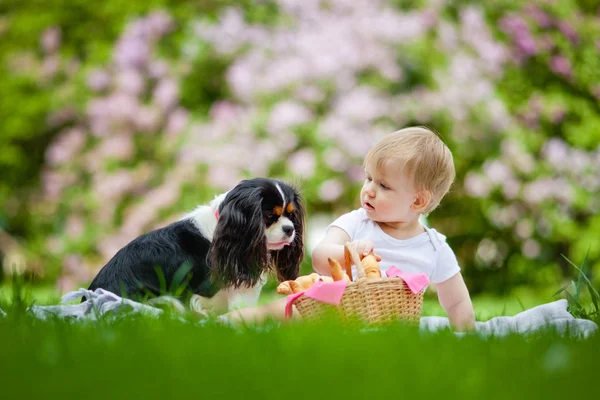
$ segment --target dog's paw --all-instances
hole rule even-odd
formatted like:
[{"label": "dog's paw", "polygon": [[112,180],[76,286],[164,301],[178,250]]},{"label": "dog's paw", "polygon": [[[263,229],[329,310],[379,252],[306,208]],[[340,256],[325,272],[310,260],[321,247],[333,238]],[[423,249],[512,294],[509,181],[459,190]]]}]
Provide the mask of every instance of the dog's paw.
[{"label": "dog's paw", "polygon": [[197,295],[193,295],[190,299],[189,307],[192,312],[196,315],[203,318],[208,318],[212,315],[209,309],[205,307],[205,302],[207,299],[201,296]]}]

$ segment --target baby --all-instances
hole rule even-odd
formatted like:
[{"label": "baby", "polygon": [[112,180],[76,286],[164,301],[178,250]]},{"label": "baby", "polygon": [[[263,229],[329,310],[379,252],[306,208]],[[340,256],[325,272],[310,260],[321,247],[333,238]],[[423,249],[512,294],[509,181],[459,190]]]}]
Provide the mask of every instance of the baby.
[{"label": "baby", "polygon": [[453,327],[458,330],[472,330],[475,325],[474,312],[468,291],[462,277],[455,255],[442,234],[421,224],[418,218],[434,210],[448,191],[456,175],[451,151],[436,134],[424,127],[410,127],[387,135],[368,152],[364,161],[365,179],[360,195],[361,208],[341,216],[330,225],[323,240],[316,246],[312,253],[313,270],[321,274],[330,275],[330,267],[327,258],[332,257],[344,264],[344,243],[349,242],[362,257],[373,251],[379,263],[384,277],[386,270],[394,266],[406,273],[425,273],[437,288],[439,302],[446,312]]}]

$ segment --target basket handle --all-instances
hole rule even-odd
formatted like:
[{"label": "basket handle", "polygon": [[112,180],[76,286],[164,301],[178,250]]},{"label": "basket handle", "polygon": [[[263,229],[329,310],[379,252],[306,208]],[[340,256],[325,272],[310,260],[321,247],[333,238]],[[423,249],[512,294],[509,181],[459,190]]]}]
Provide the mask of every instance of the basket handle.
[{"label": "basket handle", "polygon": [[345,266],[347,272],[350,278],[352,277],[351,272],[351,265],[354,264],[357,269],[357,281],[361,279],[366,279],[366,275],[365,272],[364,267],[360,259],[359,255],[354,248],[353,249],[350,242],[346,242],[344,246]]}]

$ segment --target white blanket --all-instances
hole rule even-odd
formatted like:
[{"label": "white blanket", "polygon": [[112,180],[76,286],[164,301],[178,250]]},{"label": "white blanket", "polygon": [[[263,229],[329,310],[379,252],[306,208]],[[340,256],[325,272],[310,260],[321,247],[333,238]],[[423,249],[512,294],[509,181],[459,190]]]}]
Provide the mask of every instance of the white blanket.
[{"label": "white blanket", "polygon": [[[94,291],[83,289],[79,289],[78,291],[70,292],[62,296],[60,305],[48,306],[40,306],[34,305],[30,307],[29,311],[38,318],[43,319],[50,317],[75,318],[78,319],[84,318],[94,320],[110,314],[114,311],[120,311],[119,315],[128,315],[140,313],[145,313],[149,315],[157,316],[163,313],[163,310],[128,299],[123,298],[108,291],[101,289],[97,289]],[[79,298],[85,296],[86,300],[78,304],[66,304]]]},{"label": "white blanket", "polygon": [[[527,334],[545,330],[553,330],[564,336],[586,338],[597,332],[598,327],[593,321],[574,318],[567,310],[568,302],[563,299],[557,301],[541,305],[522,312],[514,316],[504,316],[496,317],[484,322],[476,322],[476,332],[481,336],[505,336],[512,333]],[[94,320],[100,317],[111,314],[115,311],[121,311],[118,316],[145,313],[155,316],[164,313],[161,309],[145,304],[122,298],[110,292],[100,289],[93,291],[82,289],[65,294],[60,301],[64,304],[52,306],[33,306],[29,309],[32,314],[38,318],[45,319],[50,316],[56,316],[65,318],[90,319]],[[422,317],[420,323],[420,330],[425,333],[449,329],[448,319],[444,317]],[[87,297],[85,302],[77,304],[66,304],[83,296]]]},{"label": "white blanket", "polygon": [[[499,316],[484,322],[476,322],[476,332],[481,336],[493,336],[502,337],[513,333],[522,334],[527,334],[545,330],[555,331],[564,336],[583,338],[587,338],[598,330],[598,326],[592,321],[584,319],[576,319],[567,310],[568,302],[564,298],[557,301],[541,305],[522,312],[514,316]],[[420,323],[420,331],[433,332],[449,328],[448,318],[443,317],[422,317]]]}]

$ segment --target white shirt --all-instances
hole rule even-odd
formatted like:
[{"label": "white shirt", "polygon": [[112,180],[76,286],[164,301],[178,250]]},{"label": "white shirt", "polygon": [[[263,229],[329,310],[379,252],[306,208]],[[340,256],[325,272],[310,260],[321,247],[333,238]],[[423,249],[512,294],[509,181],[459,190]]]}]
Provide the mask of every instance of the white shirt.
[{"label": "white shirt", "polygon": [[[341,216],[328,226],[335,226],[345,231],[349,236],[351,241],[363,239],[370,240],[374,243],[374,251],[382,257],[379,265],[383,275],[391,266],[395,266],[405,273],[425,273],[434,284],[446,281],[460,271],[456,256],[446,241],[446,237],[434,229],[424,228],[426,232],[405,240],[396,239],[386,234],[376,223],[369,219],[365,211],[361,208]],[[357,273],[353,268],[353,274]]]}]

